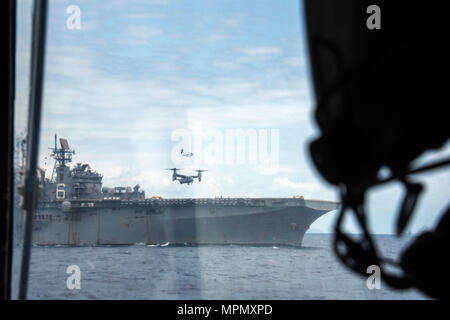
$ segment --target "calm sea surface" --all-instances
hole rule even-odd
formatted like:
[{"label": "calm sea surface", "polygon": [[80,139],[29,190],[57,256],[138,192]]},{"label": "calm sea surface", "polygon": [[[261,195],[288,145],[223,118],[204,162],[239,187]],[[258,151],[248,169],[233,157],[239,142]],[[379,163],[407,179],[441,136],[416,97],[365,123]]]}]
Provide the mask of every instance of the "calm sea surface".
[{"label": "calm sea surface", "polygon": [[[427,299],[417,290],[399,291],[391,290],[385,283],[381,283],[381,289],[369,290],[366,285],[367,278],[359,276],[348,270],[336,259],[331,245],[332,236],[323,234],[306,234],[301,248],[241,246],[232,245],[220,246],[162,246],[150,247],[145,245],[100,247],[33,247],[30,273],[28,298],[33,299]],[[399,239],[393,236],[376,236],[377,243],[386,256],[394,258],[411,239],[407,238]],[[69,276],[66,272],[69,265],[78,265],[81,273],[80,283],[81,289],[68,290],[66,281]],[[18,258],[14,263],[15,284],[18,278]],[[15,285],[12,293],[17,293]]]}]

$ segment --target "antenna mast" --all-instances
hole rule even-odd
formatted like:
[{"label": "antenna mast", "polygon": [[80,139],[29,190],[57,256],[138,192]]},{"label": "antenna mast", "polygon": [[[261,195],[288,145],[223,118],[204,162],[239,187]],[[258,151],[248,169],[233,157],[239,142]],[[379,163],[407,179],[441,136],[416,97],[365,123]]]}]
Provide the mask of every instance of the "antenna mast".
[{"label": "antenna mast", "polygon": [[54,152],[50,156],[54,158],[55,162],[55,166],[52,175],[51,179],[53,180],[53,176],[55,169],[56,165],[59,167],[65,167],[67,162],[68,163],[72,161],[72,155],[75,154],[75,150],[70,150],[69,145],[67,139],[61,138],[59,139],[61,147],[62,148],[57,148],[57,136],[55,133],[55,144],[54,148],[49,148]]}]

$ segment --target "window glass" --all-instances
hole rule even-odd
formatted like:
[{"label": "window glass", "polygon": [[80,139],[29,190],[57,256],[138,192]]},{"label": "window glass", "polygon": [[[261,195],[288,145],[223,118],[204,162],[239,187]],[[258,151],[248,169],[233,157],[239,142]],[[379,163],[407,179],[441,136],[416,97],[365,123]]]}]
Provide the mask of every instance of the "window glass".
[{"label": "window glass", "polygon": [[[32,299],[376,299],[426,298],[416,291],[395,292],[386,287],[370,291],[364,279],[345,269],[335,257],[332,244],[333,225],[336,215],[337,192],[320,177],[309,159],[308,143],[317,133],[313,118],[314,99],[309,71],[302,3],[294,0],[278,1],[118,1],[49,1],[39,165],[44,171],[39,208],[33,223],[33,244],[28,296]],[[32,1],[19,1],[17,25],[16,166],[20,167],[20,151],[26,130]],[[369,205],[372,226],[377,242],[394,258],[412,237],[398,239],[393,236],[393,218],[400,191],[396,186],[387,186],[372,194]],[[436,194],[423,201],[409,232],[411,236],[434,225],[446,198],[442,185],[450,186],[448,170],[445,177],[434,175],[424,177]],[[17,202],[15,213],[16,250],[14,260],[15,282],[18,276],[23,213]],[[345,223],[349,232],[359,232],[353,220]]]}]

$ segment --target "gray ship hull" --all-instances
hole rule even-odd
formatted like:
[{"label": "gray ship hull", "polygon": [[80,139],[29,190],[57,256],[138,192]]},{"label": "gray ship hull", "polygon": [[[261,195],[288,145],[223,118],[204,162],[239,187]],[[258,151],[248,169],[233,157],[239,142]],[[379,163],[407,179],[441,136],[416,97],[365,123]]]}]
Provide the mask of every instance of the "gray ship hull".
[{"label": "gray ship hull", "polygon": [[239,199],[172,199],[158,200],[154,199],[135,201],[85,201],[72,201],[69,207],[67,201],[65,209],[61,201],[44,202],[40,204],[33,221],[33,243],[39,245],[127,245],[140,243],[151,244],[236,244],[259,245],[301,245],[305,232],[314,221],[325,213],[338,208],[338,203],[325,201],[308,200],[293,198],[271,198],[249,199],[237,198]]}]

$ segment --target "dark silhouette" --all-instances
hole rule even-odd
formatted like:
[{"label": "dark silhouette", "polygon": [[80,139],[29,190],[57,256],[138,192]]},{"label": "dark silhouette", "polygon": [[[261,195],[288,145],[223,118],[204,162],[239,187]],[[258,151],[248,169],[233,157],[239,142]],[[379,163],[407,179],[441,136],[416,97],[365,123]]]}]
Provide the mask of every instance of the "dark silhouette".
[{"label": "dark silhouette", "polygon": [[[450,7],[449,1],[419,1],[406,3],[394,1],[348,1],[306,0],[305,7],[310,58],[317,104],[315,111],[315,119],[321,130],[321,136],[310,143],[310,151],[315,166],[327,181],[340,188],[342,207],[336,226],[335,247],[337,255],[347,266],[364,275],[368,266],[374,264],[382,266],[382,279],[395,288],[417,287],[432,297],[442,298],[449,295],[450,282],[444,261],[450,250],[450,218],[448,209],[435,231],[423,234],[404,252],[398,265],[403,271],[402,275],[391,275],[382,265],[392,262],[380,257],[369,233],[364,206],[366,193],[372,187],[388,181],[397,180],[403,184],[406,194],[397,217],[397,234],[403,234],[423,188],[422,184],[413,180],[413,173],[433,169],[450,163],[448,159],[419,168],[413,168],[410,163],[425,151],[442,147],[450,135],[447,113],[449,105],[448,90],[450,34],[446,17]],[[355,214],[363,233],[362,240],[354,240],[341,231],[342,219],[349,211]],[[370,5],[377,5],[380,10],[380,29],[369,29],[366,23],[371,14],[366,11]],[[378,175],[381,168],[388,168],[392,175],[389,179],[379,180]]]}]

